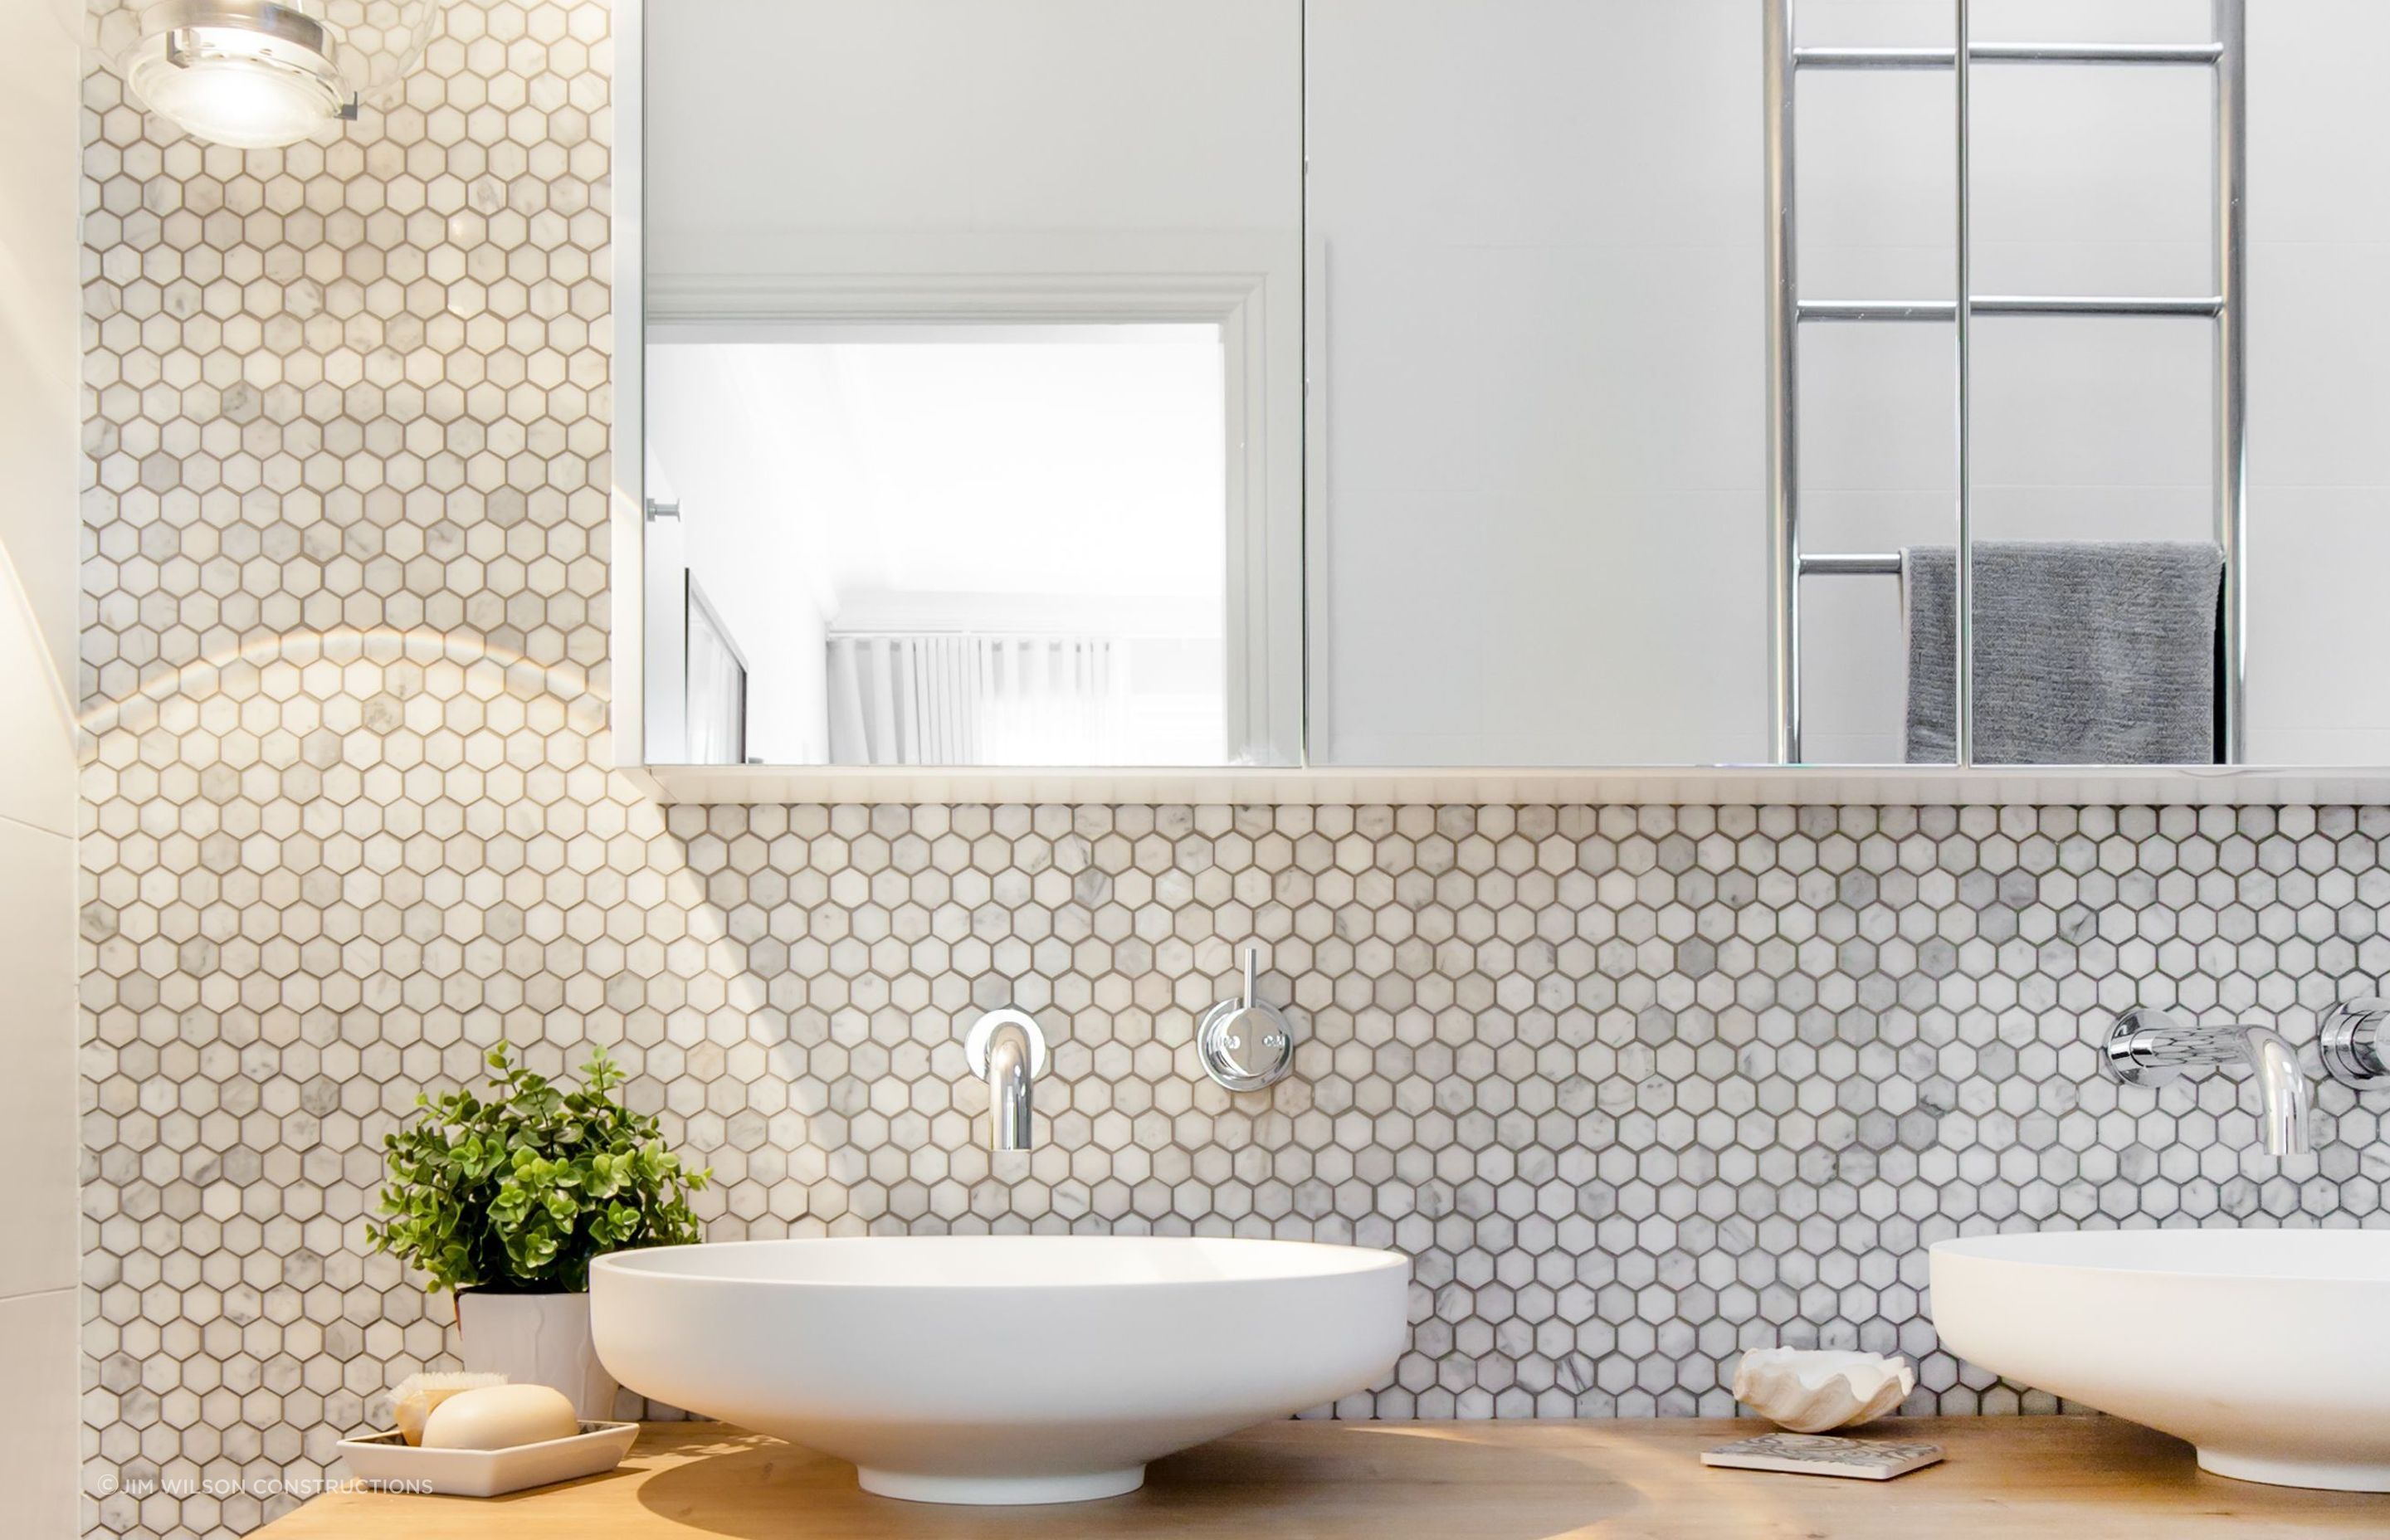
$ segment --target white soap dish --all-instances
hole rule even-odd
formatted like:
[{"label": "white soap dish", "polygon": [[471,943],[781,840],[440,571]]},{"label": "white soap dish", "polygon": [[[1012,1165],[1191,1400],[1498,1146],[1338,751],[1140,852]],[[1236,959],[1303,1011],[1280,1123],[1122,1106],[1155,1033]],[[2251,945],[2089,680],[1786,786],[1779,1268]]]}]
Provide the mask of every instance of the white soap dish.
[{"label": "white soap dish", "polygon": [[629,1451],[638,1432],[638,1423],[583,1420],[577,1435],[490,1451],[410,1447],[399,1432],[370,1434],[342,1441],[337,1446],[356,1480],[399,1491],[479,1497],[489,1497],[613,1470]]}]

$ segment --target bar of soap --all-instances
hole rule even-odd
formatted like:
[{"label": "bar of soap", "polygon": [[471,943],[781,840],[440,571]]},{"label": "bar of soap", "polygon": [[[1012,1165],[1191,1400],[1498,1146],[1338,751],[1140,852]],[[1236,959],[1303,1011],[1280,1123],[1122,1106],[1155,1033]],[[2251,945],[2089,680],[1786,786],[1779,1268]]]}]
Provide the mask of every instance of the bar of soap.
[{"label": "bar of soap", "polygon": [[435,1371],[412,1374],[393,1390],[392,1421],[409,1447],[421,1446],[424,1427],[430,1412],[443,1400],[468,1390],[507,1383],[506,1375]]},{"label": "bar of soap", "polygon": [[423,1427],[423,1448],[491,1451],[575,1436],[581,1429],[571,1401],[549,1385],[511,1383],[468,1390],[448,1397],[432,1409]]}]

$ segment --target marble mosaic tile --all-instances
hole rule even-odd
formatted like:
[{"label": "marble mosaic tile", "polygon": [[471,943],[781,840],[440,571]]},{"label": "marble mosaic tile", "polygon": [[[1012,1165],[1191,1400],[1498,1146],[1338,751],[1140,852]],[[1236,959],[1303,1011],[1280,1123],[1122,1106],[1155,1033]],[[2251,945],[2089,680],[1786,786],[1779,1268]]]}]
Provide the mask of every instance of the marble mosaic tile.
[{"label": "marble mosaic tile", "polygon": [[[636,1073],[629,1094],[718,1178],[700,1201],[714,1238],[903,1231],[1078,1230],[1272,1235],[1397,1247],[1414,1257],[1413,1343],[1390,1381],[1332,1408],[1350,1417],[1724,1414],[1733,1356],[1756,1343],[1857,1345],[1919,1360],[1918,1412],[2049,1409],[1940,1352],[1924,1309],[1923,1245],[1954,1232],[2048,1226],[2383,1224],[2378,1112],[2322,1084],[2313,1157],[2255,1155],[2253,1107],[2226,1075],[2151,1093],[2102,1084],[2086,1034],[2134,1001],[2278,1023],[2302,1043],[2345,982],[2390,976],[2390,810],[1066,806],[655,808],[606,771],[607,7],[449,2],[445,31],[396,104],[317,144],[245,154],[199,146],[129,105],[105,71],[87,83],[84,875],[85,1482],[95,1534],[238,1534],[292,1501],[241,1485],[317,1476],[394,1379],[455,1361],[448,1310],[363,1242],[386,1129],[506,1037],[551,1072],[602,1041]],[[1236,1096],[1202,1077],[1189,1039],[1252,939],[1303,1034],[1293,1078]],[[958,1033],[979,1007],[1033,1008],[1056,1042],[1034,1153],[991,1158]]]}]

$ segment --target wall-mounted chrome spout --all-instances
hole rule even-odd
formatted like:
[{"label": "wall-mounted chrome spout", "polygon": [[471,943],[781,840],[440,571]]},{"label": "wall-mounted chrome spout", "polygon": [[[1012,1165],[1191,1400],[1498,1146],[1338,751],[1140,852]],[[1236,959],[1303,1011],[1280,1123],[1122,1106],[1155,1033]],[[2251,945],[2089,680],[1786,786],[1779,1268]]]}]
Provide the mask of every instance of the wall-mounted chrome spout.
[{"label": "wall-mounted chrome spout", "polygon": [[990,1097],[989,1149],[995,1152],[1023,1151],[1033,1147],[1033,1087],[1036,1077],[1044,1072],[1047,1054],[1046,1039],[1034,1018],[1016,1007],[1005,1007],[983,1013],[970,1029],[966,1041],[966,1054],[973,1073],[986,1082]]},{"label": "wall-mounted chrome spout", "polygon": [[2308,1153],[2309,1084],[2290,1042],[2269,1028],[2234,1024],[2196,1025],[2151,1007],[2138,1007],[2120,1015],[2107,1032],[2100,1068],[2106,1078],[2127,1085],[2154,1086],[2174,1083],[2187,1068],[2242,1062],[2251,1067],[2261,1099],[2261,1135],[2266,1150],[2274,1156]]}]

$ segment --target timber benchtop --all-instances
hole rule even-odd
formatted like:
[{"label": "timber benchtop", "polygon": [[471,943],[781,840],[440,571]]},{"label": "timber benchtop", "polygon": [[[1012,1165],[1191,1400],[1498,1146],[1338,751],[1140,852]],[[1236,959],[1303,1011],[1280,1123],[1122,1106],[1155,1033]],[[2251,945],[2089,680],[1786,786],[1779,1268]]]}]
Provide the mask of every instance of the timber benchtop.
[{"label": "timber benchtop", "polygon": [[912,1504],[862,1494],[848,1464],[718,1423],[649,1423],[624,1464],[611,1474],[488,1500],[364,1492],[329,1492],[255,1533],[268,1540],[1071,1540],[1080,1536],[1315,1537],[1323,1540],[1545,1540],[1579,1536],[1645,1540],[1945,1540],[1951,1536],[2057,1536],[2061,1540],[2183,1540],[2187,1537],[2390,1536],[2390,1496],[2317,1492],[2241,1482],[2198,1471],[2189,1445],[2123,1421],[2095,1418],[1983,1418],[1880,1421],[1866,1435],[1941,1443],[1947,1462],[1886,1482],[1703,1469],[1699,1451],[1765,1431],[1764,1422],[1703,1419],[1511,1422],[1273,1422],[1152,1464],[1144,1490],[1116,1498],[1044,1508],[977,1508]]}]

